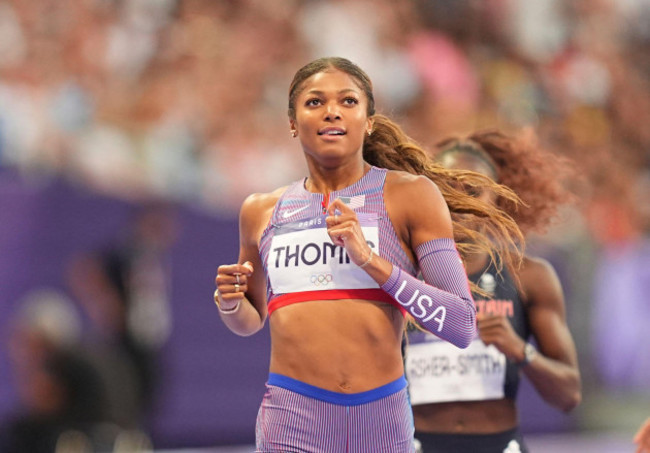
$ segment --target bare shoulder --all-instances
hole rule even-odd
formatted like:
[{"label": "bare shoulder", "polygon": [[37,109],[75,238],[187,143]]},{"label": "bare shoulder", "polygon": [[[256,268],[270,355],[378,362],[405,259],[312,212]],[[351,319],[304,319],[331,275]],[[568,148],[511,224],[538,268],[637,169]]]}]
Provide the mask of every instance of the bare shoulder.
[{"label": "bare shoulder", "polygon": [[265,193],[254,193],[249,195],[244,201],[241,208],[241,215],[246,215],[250,213],[255,214],[274,207],[280,197],[286,190],[288,186],[283,186],[271,192]]},{"label": "bare shoulder", "polygon": [[443,204],[446,206],[444,199],[437,185],[431,180],[425,176],[421,175],[416,175],[403,171],[391,170],[387,172],[385,187],[385,192],[391,199],[416,201],[427,203]]},{"label": "bare shoulder", "polygon": [[424,242],[441,237],[453,237],[449,209],[445,200],[437,185],[426,176],[416,175],[401,171],[388,171],[385,184],[384,193],[386,208],[395,228],[400,231],[403,239],[414,247]]},{"label": "bare shoulder", "polygon": [[287,185],[267,193],[255,193],[248,196],[242,204],[239,217],[240,229],[241,235],[252,241],[256,242],[262,231],[270,220],[274,208],[281,195],[287,190]]},{"label": "bare shoulder", "polygon": [[386,185],[392,189],[399,190],[412,190],[415,188],[438,191],[439,192],[435,183],[425,176],[421,175],[415,175],[406,171],[392,170],[388,170],[386,176]]},{"label": "bare shoulder", "polygon": [[550,262],[543,258],[529,256],[525,256],[520,269],[519,274],[526,298],[531,303],[537,304],[542,303],[563,303],[563,292],[560,280],[555,269]]},{"label": "bare shoulder", "polygon": [[532,280],[539,279],[556,279],[558,278],[555,270],[551,263],[544,258],[525,255],[520,270],[520,274],[521,278],[528,278]]}]

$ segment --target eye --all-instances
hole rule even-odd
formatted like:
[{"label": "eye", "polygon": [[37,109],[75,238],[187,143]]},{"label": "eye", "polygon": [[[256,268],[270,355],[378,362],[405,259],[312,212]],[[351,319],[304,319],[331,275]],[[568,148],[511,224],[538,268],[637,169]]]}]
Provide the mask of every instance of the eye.
[{"label": "eye", "polygon": [[468,195],[469,195],[475,198],[479,198],[482,196],[483,192],[483,190],[479,188],[473,187],[472,187],[467,190]]},{"label": "eye", "polygon": [[468,195],[475,198],[480,198],[484,192],[482,188],[480,187],[472,186],[468,184],[463,184],[461,190],[462,190]]},{"label": "eye", "polygon": [[320,104],[321,103],[320,99],[316,98],[310,98],[312,99],[308,99],[305,103],[306,106],[316,106]]},{"label": "eye", "polygon": [[359,103],[358,99],[357,99],[353,97],[346,97],[345,99],[344,97],[343,103],[346,105],[356,105]]}]

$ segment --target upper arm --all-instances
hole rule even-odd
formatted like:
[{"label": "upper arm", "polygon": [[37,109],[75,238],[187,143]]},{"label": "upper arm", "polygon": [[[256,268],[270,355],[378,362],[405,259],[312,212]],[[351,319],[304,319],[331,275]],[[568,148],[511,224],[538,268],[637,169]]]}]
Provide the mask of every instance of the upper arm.
[{"label": "upper arm", "polygon": [[550,263],[543,259],[526,257],[520,272],[521,283],[524,291],[524,297],[531,329],[533,334],[540,349],[545,356],[562,362],[569,365],[577,366],[577,355],[574,342],[566,322],[566,314],[563,290],[559,278]]},{"label": "upper arm", "polygon": [[248,261],[253,264],[253,274],[248,280],[248,289],[246,296],[260,314],[263,320],[266,316],[267,311],[266,300],[266,279],[259,252],[259,243],[263,232],[270,220],[278,196],[275,192],[270,194],[254,194],[249,196],[242,205],[239,217],[239,225],[240,243],[238,264],[242,264]]},{"label": "upper arm", "polygon": [[438,187],[428,178],[424,176],[416,176],[401,172],[389,172],[387,176],[385,195],[386,199],[386,208],[396,231],[406,247],[413,251],[421,244],[439,238],[453,238],[453,229],[449,209]]}]

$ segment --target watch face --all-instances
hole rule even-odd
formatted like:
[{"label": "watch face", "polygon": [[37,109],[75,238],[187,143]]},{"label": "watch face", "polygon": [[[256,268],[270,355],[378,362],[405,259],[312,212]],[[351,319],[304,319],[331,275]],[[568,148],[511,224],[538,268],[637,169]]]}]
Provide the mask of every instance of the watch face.
[{"label": "watch face", "polygon": [[531,344],[527,343],[525,347],[525,362],[528,363],[535,357],[536,351],[535,347]]}]

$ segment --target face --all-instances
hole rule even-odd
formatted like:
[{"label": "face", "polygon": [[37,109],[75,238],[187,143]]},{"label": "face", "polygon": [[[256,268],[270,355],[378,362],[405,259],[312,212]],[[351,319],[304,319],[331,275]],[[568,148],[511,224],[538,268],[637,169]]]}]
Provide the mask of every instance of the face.
[{"label": "face", "polygon": [[[489,164],[476,156],[465,152],[448,152],[443,155],[439,161],[441,165],[447,168],[472,171],[482,174],[494,180],[496,176]],[[479,199],[486,202],[492,202],[493,198],[491,193],[479,190],[481,188],[468,188],[468,192]]]},{"label": "face", "polygon": [[364,138],[371,129],[372,121],[367,115],[367,98],[354,79],[346,73],[335,69],[330,69],[326,71],[317,73],[305,81],[295,103],[296,119],[290,119],[290,128],[295,131],[308,158],[323,164],[337,164],[346,159],[361,158],[361,154]]}]

